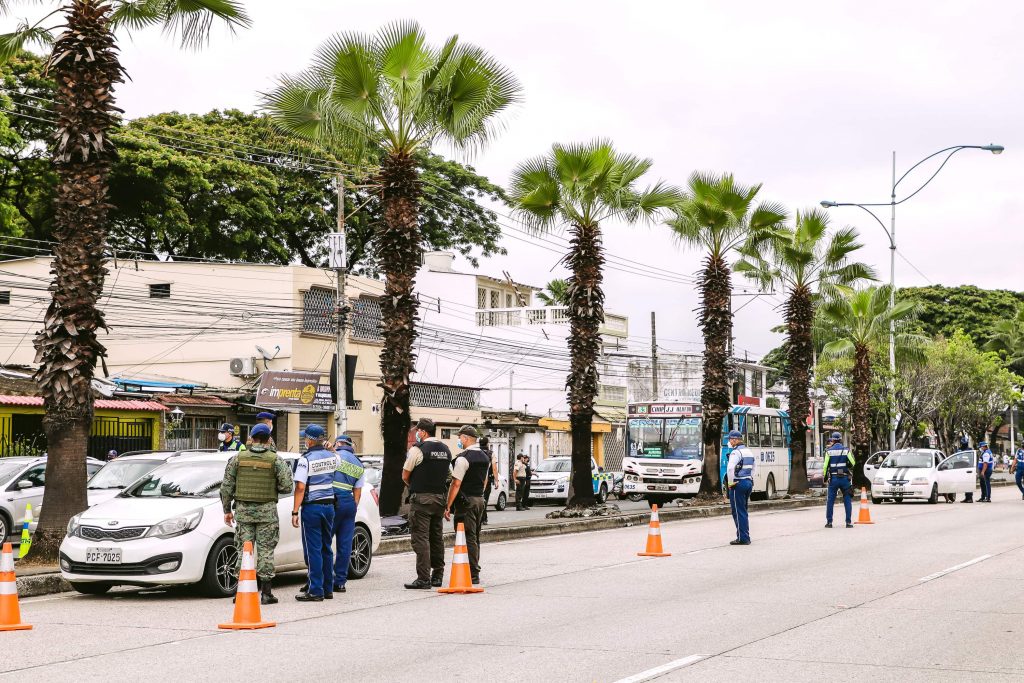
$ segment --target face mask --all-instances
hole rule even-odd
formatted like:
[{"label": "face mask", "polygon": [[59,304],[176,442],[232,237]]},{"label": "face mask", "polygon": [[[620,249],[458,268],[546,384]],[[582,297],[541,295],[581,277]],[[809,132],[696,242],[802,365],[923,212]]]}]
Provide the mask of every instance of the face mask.
[{"label": "face mask", "polygon": [[460,439],[458,442],[459,449],[462,450],[466,448],[463,441]]},{"label": "face mask", "polygon": [[422,443],[422,439],[421,435],[418,431],[415,436],[415,442],[418,444]]},{"label": "face mask", "polygon": [[226,433],[218,433],[218,440],[222,442],[226,441],[227,437]]}]

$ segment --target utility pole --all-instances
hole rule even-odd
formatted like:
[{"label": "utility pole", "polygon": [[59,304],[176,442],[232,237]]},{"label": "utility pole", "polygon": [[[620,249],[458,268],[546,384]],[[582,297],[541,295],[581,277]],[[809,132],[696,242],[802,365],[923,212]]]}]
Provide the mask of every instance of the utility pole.
[{"label": "utility pole", "polygon": [[656,313],[651,311],[651,352],[652,374],[652,400],[658,400],[659,393],[658,378],[658,362],[656,336]]},{"label": "utility pole", "polygon": [[348,431],[347,417],[347,399],[345,341],[347,310],[347,303],[345,295],[345,285],[347,265],[347,248],[345,230],[344,176],[339,172],[336,177],[337,193],[337,232],[329,234],[330,266],[336,273],[335,311],[336,315],[336,394],[335,415],[336,437]]},{"label": "utility pole", "polygon": [[511,412],[514,408],[513,399],[513,390],[514,374],[514,370],[510,370],[509,375],[509,395],[508,399],[509,403],[509,409]]}]

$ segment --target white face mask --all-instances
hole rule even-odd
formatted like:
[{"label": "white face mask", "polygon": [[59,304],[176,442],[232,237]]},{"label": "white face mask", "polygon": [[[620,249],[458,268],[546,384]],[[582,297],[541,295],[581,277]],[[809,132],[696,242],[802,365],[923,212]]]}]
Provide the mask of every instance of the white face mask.
[{"label": "white face mask", "polygon": [[227,434],[222,432],[218,434],[218,440],[222,442],[226,441],[227,439]]}]

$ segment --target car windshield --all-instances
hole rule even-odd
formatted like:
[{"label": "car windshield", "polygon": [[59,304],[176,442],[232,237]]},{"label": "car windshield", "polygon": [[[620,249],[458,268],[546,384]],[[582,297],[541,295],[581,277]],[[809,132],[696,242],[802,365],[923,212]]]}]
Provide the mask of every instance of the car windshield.
[{"label": "car windshield", "polygon": [[168,463],[156,468],[126,489],[121,495],[125,497],[217,497],[224,473],[226,462],[218,460],[214,461]]},{"label": "car windshield", "polygon": [[367,467],[365,470],[366,484],[375,488],[380,483],[382,476],[382,469],[377,467]]},{"label": "car windshield", "polygon": [[140,477],[158,467],[163,461],[155,460],[117,460],[109,462],[96,472],[88,482],[87,488],[92,490],[101,489],[123,489]]},{"label": "car windshield", "polygon": [[567,458],[565,459],[549,459],[540,461],[534,469],[535,472],[570,472],[571,468],[571,461]]},{"label": "car windshield", "polygon": [[0,459],[0,482],[5,482],[25,467],[27,461],[4,462]]},{"label": "car windshield", "polygon": [[889,455],[882,464],[882,468],[931,468],[934,464],[934,458],[932,453],[911,451],[906,451],[902,452],[895,452]]}]

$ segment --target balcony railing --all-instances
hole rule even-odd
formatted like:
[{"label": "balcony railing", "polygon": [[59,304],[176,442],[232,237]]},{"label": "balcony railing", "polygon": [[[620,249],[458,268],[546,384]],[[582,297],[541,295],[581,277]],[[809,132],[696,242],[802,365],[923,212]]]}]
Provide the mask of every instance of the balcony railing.
[{"label": "balcony railing", "polygon": [[627,401],[627,387],[623,386],[600,384],[597,400],[603,403],[618,404],[625,404]]},{"label": "balcony railing", "polygon": [[[534,308],[497,308],[476,311],[477,327],[520,327],[550,325],[569,325],[568,307],[536,307]],[[604,322],[600,329],[601,334],[624,338],[628,336],[628,317],[612,314],[606,314]]]}]

